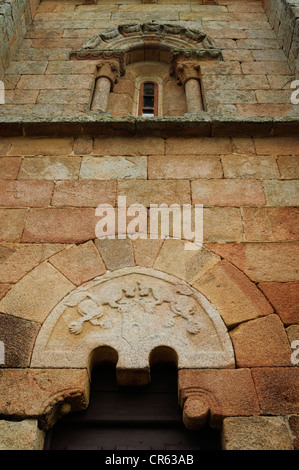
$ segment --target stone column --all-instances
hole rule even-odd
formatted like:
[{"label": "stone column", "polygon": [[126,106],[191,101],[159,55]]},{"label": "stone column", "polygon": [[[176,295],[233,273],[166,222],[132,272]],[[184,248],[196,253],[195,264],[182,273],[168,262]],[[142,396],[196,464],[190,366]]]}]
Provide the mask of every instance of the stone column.
[{"label": "stone column", "polygon": [[94,95],[91,108],[93,110],[103,112],[107,112],[108,106],[109,95],[113,88],[119,77],[119,65],[118,61],[115,60],[111,61],[105,61],[98,64],[98,67],[96,83]]},{"label": "stone column", "polygon": [[204,110],[201,88],[200,79],[200,66],[195,62],[184,61],[179,63],[177,67],[177,77],[179,81],[185,89],[188,113],[192,113],[193,114],[203,112]]}]

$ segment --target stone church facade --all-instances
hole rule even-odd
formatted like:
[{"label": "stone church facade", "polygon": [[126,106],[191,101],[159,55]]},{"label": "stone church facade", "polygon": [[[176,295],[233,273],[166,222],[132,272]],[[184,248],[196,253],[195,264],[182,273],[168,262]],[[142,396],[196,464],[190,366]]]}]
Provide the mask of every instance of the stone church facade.
[{"label": "stone church facade", "polygon": [[[107,361],[115,365],[118,385],[140,387],[150,383],[152,364],[166,361],[176,365],[178,403],[185,428],[194,432],[206,426],[220,431],[223,449],[298,449],[299,435],[298,365],[299,361],[298,220],[299,90],[299,2],[286,0],[140,0],[5,0],[0,3],[0,78],[3,85],[3,101],[0,111],[0,449],[43,449],[45,436],[64,416],[88,409],[92,371],[96,365]],[[202,207],[202,243],[186,250],[186,231],[176,236],[174,225],[165,238],[151,231],[151,209],[162,204],[179,208]],[[98,221],[111,209],[117,216],[107,224],[109,238],[97,237]],[[126,210],[134,204],[143,210],[143,230],[131,232],[136,214]]]}]

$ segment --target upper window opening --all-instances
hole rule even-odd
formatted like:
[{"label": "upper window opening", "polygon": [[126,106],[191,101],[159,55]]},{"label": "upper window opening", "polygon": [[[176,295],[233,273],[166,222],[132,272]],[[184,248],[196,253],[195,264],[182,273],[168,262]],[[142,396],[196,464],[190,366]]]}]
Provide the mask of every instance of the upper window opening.
[{"label": "upper window opening", "polygon": [[150,117],[158,116],[158,84],[154,82],[142,82],[140,87],[139,110],[139,116]]}]

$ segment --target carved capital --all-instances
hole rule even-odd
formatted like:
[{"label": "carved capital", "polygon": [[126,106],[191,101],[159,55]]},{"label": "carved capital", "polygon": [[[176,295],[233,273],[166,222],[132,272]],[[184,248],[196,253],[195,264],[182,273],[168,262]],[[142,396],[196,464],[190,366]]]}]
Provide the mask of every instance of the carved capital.
[{"label": "carved capital", "polygon": [[184,86],[190,79],[199,80],[200,78],[200,67],[198,63],[193,61],[185,61],[183,62],[178,62],[177,66],[176,67],[176,76],[180,84]]},{"label": "carved capital", "polygon": [[111,85],[111,90],[113,90],[114,84],[118,82],[120,74],[120,65],[118,60],[106,60],[99,62],[97,65],[97,78],[106,78],[110,81]]}]

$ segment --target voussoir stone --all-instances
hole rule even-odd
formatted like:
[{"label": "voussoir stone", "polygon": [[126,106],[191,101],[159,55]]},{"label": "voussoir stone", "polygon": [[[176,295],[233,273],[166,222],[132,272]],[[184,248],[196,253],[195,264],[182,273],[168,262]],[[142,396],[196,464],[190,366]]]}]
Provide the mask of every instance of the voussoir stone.
[{"label": "voussoir stone", "polygon": [[98,251],[92,241],[90,241],[84,244],[70,247],[51,257],[50,262],[54,266],[67,278],[74,284],[78,286],[92,279],[105,273],[106,269]]},{"label": "voussoir stone", "polygon": [[35,268],[25,276],[16,284],[12,287],[5,297],[0,302],[0,311],[12,315],[37,322],[42,323],[46,317],[59,300],[76,287],[52,265],[45,261]]},{"label": "voussoir stone", "polygon": [[65,248],[65,245],[59,244],[8,244],[4,245],[0,245],[0,283],[16,283],[36,266]]},{"label": "voussoir stone", "polygon": [[237,365],[239,367],[252,367],[291,366],[291,350],[287,336],[282,323],[277,315],[272,314],[265,317],[252,320],[240,325],[231,331],[230,334],[234,347]]},{"label": "voussoir stone", "polygon": [[271,314],[274,311],[268,301],[255,285],[250,281],[246,275],[226,260],[223,260],[211,269],[193,285],[206,296],[219,311],[227,326],[231,327],[243,322],[265,315]]},{"label": "voussoir stone", "polygon": [[273,306],[277,314],[278,314],[285,325],[299,324],[299,283],[293,282],[280,283],[278,282],[266,282],[264,283],[260,283],[258,286],[271,303]]},{"label": "voussoir stone", "polygon": [[154,264],[154,268],[159,269],[170,274],[177,276],[191,283],[193,283],[203,275],[217,263],[221,260],[219,257],[203,247],[201,249],[193,251],[194,250],[189,251],[185,249],[185,242],[180,240],[169,239],[164,241],[164,243]]}]

